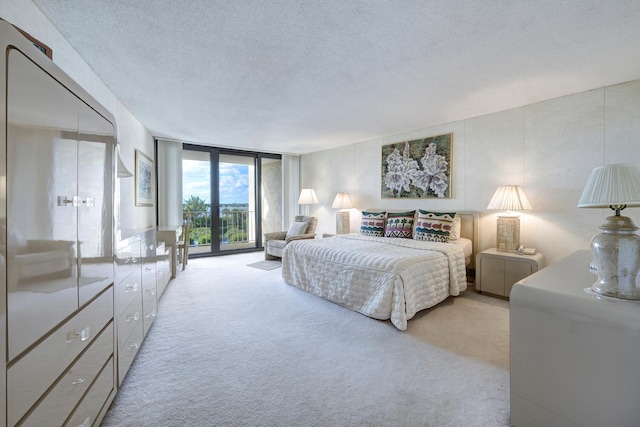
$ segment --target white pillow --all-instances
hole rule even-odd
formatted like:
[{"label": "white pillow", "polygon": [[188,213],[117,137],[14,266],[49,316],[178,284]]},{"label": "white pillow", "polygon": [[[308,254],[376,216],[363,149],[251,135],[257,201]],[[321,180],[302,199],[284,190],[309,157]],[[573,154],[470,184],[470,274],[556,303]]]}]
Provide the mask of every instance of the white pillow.
[{"label": "white pillow", "polygon": [[293,236],[305,234],[307,230],[309,223],[308,221],[294,221],[291,225],[286,235],[286,239]]},{"label": "white pillow", "polygon": [[454,218],[452,226],[449,237],[449,240],[456,240],[460,238],[461,228],[461,217],[457,215]]}]

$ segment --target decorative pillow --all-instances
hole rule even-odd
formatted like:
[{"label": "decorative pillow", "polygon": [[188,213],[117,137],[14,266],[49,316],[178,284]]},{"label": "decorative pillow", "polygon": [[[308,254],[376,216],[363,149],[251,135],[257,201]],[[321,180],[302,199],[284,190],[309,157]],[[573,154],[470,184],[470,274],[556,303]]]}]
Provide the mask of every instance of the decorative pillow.
[{"label": "decorative pillow", "polygon": [[286,239],[292,236],[301,235],[306,233],[309,223],[308,221],[295,221],[291,224],[290,228],[287,233],[285,239]]},{"label": "decorative pillow", "polygon": [[413,227],[415,211],[407,211],[409,212],[393,213],[388,213],[385,226],[385,232],[384,237],[405,238],[412,238]]},{"label": "decorative pillow", "polygon": [[451,213],[432,212],[426,211],[420,209],[419,212],[416,227],[415,240],[422,240],[447,243],[449,240],[451,230],[454,222],[455,212]]},{"label": "decorative pillow", "polygon": [[456,240],[460,238],[461,230],[461,217],[457,214],[454,218],[453,224],[450,233],[449,237],[449,241]]},{"label": "decorative pillow", "polygon": [[384,237],[384,229],[386,214],[386,212],[370,212],[362,211],[362,215],[360,231],[361,235],[376,237]]}]

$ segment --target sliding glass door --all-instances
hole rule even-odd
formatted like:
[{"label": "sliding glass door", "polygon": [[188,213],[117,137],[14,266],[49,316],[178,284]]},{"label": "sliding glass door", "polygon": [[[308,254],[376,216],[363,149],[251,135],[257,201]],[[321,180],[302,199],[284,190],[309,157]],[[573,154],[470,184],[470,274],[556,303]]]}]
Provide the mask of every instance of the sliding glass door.
[{"label": "sliding glass door", "polygon": [[[202,146],[184,144],[183,149],[183,209],[185,220],[191,224],[189,253],[192,257],[256,250],[262,247],[263,226],[269,223],[268,228],[272,228],[273,218],[278,211],[277,217],[281,219],[281,166],[277,184],[273,184],[273,172],[281,162],[280,156],[260,153],[242,152]],[[262,170],[268,171],[269,184],[266,192],[262,184]],[[269,212],[266,219],[262,214],[262,206],[267,202]],[[274,185],[278,185],[278,196],[274,196]]]},{"label": "sliding glass door", "polygon": [[211,209],[211,202],[212,198],[211,185],[212,170],[209,152],[183,149],[182,171],[183,195],[183,212],[184,220],[190,224],[189,249],[188,254],[193,255],[200,253],[211,253],[212,247],[212,241],[211,226],[212,222]]},{"label": "sliding glass door", "polygon": [[230,251],[238,249],[244,249],[257,248],[256,222],[256,156],[234,155],[220,153],[218,161],[218,210],[220,251]]}]

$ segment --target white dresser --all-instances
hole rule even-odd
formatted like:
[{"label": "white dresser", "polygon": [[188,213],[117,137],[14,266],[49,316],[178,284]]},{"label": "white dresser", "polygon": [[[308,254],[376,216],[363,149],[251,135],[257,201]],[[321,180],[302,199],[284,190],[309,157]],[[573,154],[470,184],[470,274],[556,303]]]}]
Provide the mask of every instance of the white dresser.
[{"label": "white dresser", "polygon": [[595,283],[597,276],[589,273],[587,267],[591,257],[590,250],[581,250],[515,284],[511,292],[510,305],[511,385],[511,424],[518,427],[557,426],[640,426],[640,371],[637,366],[640,355],[640,303],[598,297],[584,291]]},{"label": "white dresser", "polygon": [[0,59],[2,79],[0,110],[0,129],[0,236],[0,351],[3,355],[3,366],[0,370],[0,425],[47,426],[98,426],[117,391],[114,304],[114,249],[115,121],[112,115],[94,100],[12,27],[4,21],[0,21],[0,39],[4,54]]},{"label": "white dresser", "polygon": [[118,348],[118,384],[122,383],[157,313],[156,256],[156,239],[155,227],[139,231],[124,231],[122,236],[128,236],[118,243],[116,258],[115,310]]}]

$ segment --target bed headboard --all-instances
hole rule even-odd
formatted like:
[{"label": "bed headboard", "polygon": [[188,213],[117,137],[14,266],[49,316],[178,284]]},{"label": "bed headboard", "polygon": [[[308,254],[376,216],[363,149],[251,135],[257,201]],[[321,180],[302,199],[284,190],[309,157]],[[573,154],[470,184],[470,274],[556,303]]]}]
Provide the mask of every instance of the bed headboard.
[{"label": "bed headboard", "polygon": [[475,268],[475,258],[477,253],[479,232],[478,228],[479,220],[479,216],[477,211],[458,211],[455,213],[461,217],[461,237],[462,237],[472,240],[472,255],[468,267]]},{"label": "bed headboard", "polygon": [[[461,236],[472,241],[472,255],[467,266],[470,268],[475,268],[475,259],[478,252],[478,240],[479,232],[478,228],[479,220],[479,213],[476,211],[456,211],[456,213],[461,219]],[[368,208],[364,211],[377,212],[383,211],[390,212],[405,212],[411,209],[396,209],[374,208]]]}]

